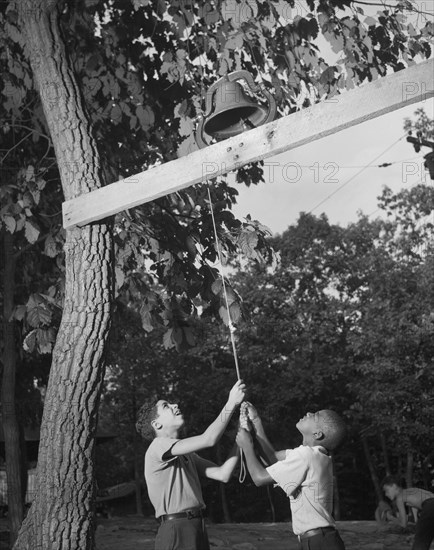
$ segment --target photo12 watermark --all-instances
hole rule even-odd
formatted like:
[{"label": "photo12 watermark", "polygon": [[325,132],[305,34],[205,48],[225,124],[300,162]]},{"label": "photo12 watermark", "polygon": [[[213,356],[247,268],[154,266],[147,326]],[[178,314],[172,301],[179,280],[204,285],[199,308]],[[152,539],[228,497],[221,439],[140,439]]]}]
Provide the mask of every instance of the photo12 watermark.
[{"label": "photo12 watermark", "polygon": [[[323,163],[317,161],[307,166],[303,166],[296,162],[281,163],[276,161],[266,161],[262,166],[264,178],[266,182],[271,183],[282,181],[293,184],[298,182],[305,178],[313,177],[313,183],[320,183],[333,184],[340,183],[340,179],[337,176],[340,170],[339,164],[334,161]],[[205,181],[226,173],[230,171],[234,171],[242,167],[243,163],[235,163],[235,166],[229,169],[227,164],[210,161],[202,164],[202,180]]]}]

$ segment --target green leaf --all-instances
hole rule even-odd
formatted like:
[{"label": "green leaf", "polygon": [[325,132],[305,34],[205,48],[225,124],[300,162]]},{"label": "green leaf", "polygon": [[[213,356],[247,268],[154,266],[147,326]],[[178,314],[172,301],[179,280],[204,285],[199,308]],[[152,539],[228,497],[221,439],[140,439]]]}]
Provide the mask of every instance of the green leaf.
[{"label": "green leaf", "polygon": [[122,111],[119,105],[118,106],[117,104],[112,106],[111,110],[110,117],[114,124],[119,124],[122,120]]},{"label": "green leaf", "polygon": [[132,1],[134,8],[136,11],[143,7],[147,7],[150,3],[151,0],[132,0]]},{"label": "green leaf", "polygon": [[154,125],[155,121],[155,116],[153,110],[148,106],[143,107],[142,105],[138,105],[136,109],[136,115],[138,118],[143,129],[148,130]]},{"label": "green leaf", "polygon": [[219,295],[222,290],[223,284],[221,278],[218,278],[212,283],[211,288],[212,292],[216,295]]},{"label": "green leaf", "polygon": [[172,335],[173,337],[173,329],[171,328],[164,333],[163,338],[163,344],[165,349],[170,349],[176,346],[175,345]]},{"label": "green leaf", "polygon": [[36,329],[33,329],[32,331],[28,333],[24,339],[23,343],[23,347],[25,351],[31,353],[35,351],[36,345]]},{"label": "green leaf", "polygon": [[51,328],[47,329],[38,328],[36,331],[36,342],[37,348],[40,354],[47,354],[51,353],[55,339],[54,330]]},{"label": "green leaf", "polygon": [[370,16],[367,16],[364,20],[365,25],[370,26],[376,26],[378,22],[377,20]]},{"label": "green leaf", "polygon": [[4,216],[2,221],[6,227],[6,228],[10,233],[14,233],[15,230],[17,225],[15,220],[16,219],[11,216],[8,215]]},{"label": "green leaf", "polygon": [[243,254],[249,258],[258,256],[255,249],[258,243],[258,236],[255,231],[247,231],[241,232],[238,238],[238,244]]},{"label": "green leaf", "polygon": [[151,332],[154,328],[152,317],[152,315],[147,304],[143,304],[139,311],[140,311],[140,315],[143,329],[147,332]]},{"label": "green leaf", "polygon": [[229,319],[228,311],[224,305],[219,308],[219,314],[223,322],[227,326],[229,326],[230,322],[233,324],[239,320],[241,316],[241,310],[239,305],[237,302],[233,302],[229,307],[230,317]]},{"label": "green leaf", "polygon": [[29,165],[26,170],[25,175],[25,181],[28,182],[34,179],[34,175],[35,171],[34,170],[34,166],[30,165]]},{"label": "green leaf", "polygon": [[46,240],[45,238],[44,254],[52,258],[56,257],[58,253],[57,245],[55,240],[53,236],[50,234],[48,234]]},{"label": "green leaf", "polygon": [[37,294],[32,294],[29,299],[26,305],[27,311],[27,320],[31,327],[39,327],[42,325],[49,325],[51,321],[52,317],[52,313],[48,308],[44,300]]},{"label": "green leaf", "polygon": [[25,222],[25,236],[28,241],[28,242],[32,244],[36,242],[38,238],[40,233],[40,229],[34,221],[29,220]]}]

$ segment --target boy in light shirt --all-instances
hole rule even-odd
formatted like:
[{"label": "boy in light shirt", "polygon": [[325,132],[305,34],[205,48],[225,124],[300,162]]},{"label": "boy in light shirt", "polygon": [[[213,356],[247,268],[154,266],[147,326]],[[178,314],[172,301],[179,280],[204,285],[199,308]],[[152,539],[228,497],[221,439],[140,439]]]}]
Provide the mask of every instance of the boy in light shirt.
[{"label": "boy in light shirt", "polygon": [[255,436],[272,466],[264,467],[255,454],[252,435],[242,427],[237,434],[236,442],[243,449],[246,459],[247,467],[255,485],[260,486],[274,483],[283,489],[290,500],[293,531],[299,538],[300,550],[345,550],[344,544],[338,532],[332,515],[333,501],[333,473],[332,460],[329,452],[338,447],[345,437],[346,429],[344,422],[336,412],[326,409],[315,413],[308,413],[297,422],[296,426],[303,437],[302,445],[294,449],[279,451],[274,450],[265,433],[262,422],[253,406],[247,402],[246,410],[255,432]]}]

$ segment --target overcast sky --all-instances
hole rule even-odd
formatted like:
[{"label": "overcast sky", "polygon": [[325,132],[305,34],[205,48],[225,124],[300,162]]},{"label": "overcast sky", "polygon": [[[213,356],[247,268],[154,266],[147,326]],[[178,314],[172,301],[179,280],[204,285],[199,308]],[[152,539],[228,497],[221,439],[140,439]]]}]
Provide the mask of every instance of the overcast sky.
[{"label": "overcast sky", "polygon": [[[332,223],[346,224],[357,220],[358,210],[373,217],[381,215],[377,199],[385,185],[396,192],[405,187],[410,187],[421,182],[430,183],[428,172],[423,167],[423,155],[430,151],[424,147],[418,155],[404,135],[403,122],[405,117],[411,117],[418,107],[423,107],[430,117],[434,118],[433,99],[402,109],[335,134],[289,152],[265,160],[265,183],[248,187],[237,185],[239,192],[238,204],[234,209],[235,214],[242,218],[249,214],[269,227],[273,233],[280,233],[296,221],[302,211],[319,215],[324,212]],[[384,163],[394,163],[387,167],[377,167]]]},{"label": "overcast sky", "polygon": [[[295,223],[302,211],[319,215],[324,212],[332,223],[346,224],[356,220],[359,212],[375,217],[380,215],[377,198],[385,185],[396,191],[422,182],[431,183],[428,173],[423,166],[423,155],[430,151],[424,147],[418,155],[411,144],[406,141],[403,125],[405,117],[412,118],[417,108],[423,107],[428,116],[434,119],[434,102],[432,98],[423,102],[409,106],[301,147],[265,160],[265,182],[248,188],[243,185],[236,185],[239,192],[238,205],[233,209],[236,216],[242,218],[249,214],[269,227],[273,233],[281,233],[291,224]],[[418,0],[420,8],[434,15],[434,1]],[[377,167],[384,163],[393,163],[387,167]]]}]

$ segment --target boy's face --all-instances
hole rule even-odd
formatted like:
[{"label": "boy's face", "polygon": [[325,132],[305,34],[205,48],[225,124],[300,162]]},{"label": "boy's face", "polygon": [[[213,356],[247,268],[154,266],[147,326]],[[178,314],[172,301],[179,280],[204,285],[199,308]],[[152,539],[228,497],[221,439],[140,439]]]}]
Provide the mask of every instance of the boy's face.
[{"label": "boy's face", "polygon": [[399,493],[399,489],[397,485],[394,483],[390,485],[384,485],[383,488],[385,494],[387,498],[391,499],[389,500],[394,500],[398,494]]},{"label": "boy's face", "polygon": [[296,426],[300,433],[304,435],[311,435],[317,432],[321,428],[323,420],[324,420],[322,416],[322,410],[314,413],[309,412],[302,418],[297,422]]},{"label": "boy's face", "polygon": [[162,428],[168,427],[173,427],[180,428],[184,424],[184,420],[183,416],[180,411],[177,404],[171,404],[164,400],[159,400],[157,403],[157,415],[156,419],[152,423],[154,428],[158,429],[160,425]]}]

